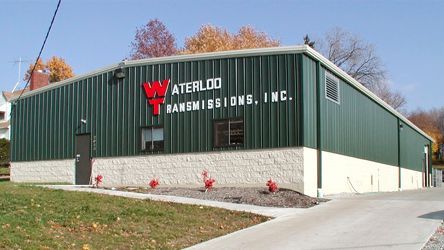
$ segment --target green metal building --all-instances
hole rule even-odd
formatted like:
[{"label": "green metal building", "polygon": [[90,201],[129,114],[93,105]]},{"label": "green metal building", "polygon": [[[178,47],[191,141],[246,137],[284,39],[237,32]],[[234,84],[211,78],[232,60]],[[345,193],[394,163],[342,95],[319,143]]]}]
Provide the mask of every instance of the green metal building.
[{"label": "green metal building", "polygon": [[144,185],[155,176],[165,185],[199,184],[201,171],[207,169],[220,185],[263,185],[268,178],[273,178],[280,184],[314,196],[323,193],[385,191],[419,188],[430,185],[431,168],[430,153],[431,138],[379,98],[314,50],[305,46],[297,46],[222,52],[127,61],[28,92],[14,102],[11,120],[11,177],[13,181],[59,181],[80,184],[89,184],[92,175],[103,174],[105,185]]}]

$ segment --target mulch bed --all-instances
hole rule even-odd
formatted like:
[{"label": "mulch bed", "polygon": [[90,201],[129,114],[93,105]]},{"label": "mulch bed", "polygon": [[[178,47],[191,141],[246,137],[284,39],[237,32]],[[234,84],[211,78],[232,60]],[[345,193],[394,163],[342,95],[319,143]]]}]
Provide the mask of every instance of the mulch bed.
[{"label": "mulch bed", "polygon": [[265,188],[241,187],[220,187],[214,188],[207,192],[202,188],[188,188],[166,187],[159,187],[154,189],[148,188],[144,188],[124,187],[117,190],[161,195],[165,195],[185,197],[200,199],[243,204],[247,204],[270,207],[297,208],[307,208],[320,204],[318,203],[329,201],[326,199],[321,199],[310,197],[295,191],[287,189],[279,189],[279,191],[275,193],[271,193]]},{"label": "mulch bed", "polygon": [[444,226],[442,225],[438,227],[438,228],[429,240],[425,245],[422,250],[440,250],[444,249]]}]

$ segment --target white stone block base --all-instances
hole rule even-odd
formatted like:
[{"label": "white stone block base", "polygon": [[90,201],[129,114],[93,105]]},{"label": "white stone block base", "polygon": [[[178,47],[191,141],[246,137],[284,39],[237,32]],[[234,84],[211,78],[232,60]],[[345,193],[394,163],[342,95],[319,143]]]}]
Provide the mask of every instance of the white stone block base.
[{"label": "white stone block base", "polygon": [[[256,186],[265,187],[266,181],[270,178],[277,182],[279,187],[292,189],[311,196],[317,196],[317,150],[309,148],[293,148],[270,149],[256,150],[222,151],[215,152],[135,156],[129,157],[96,158],[93,162],[92,176],[103,175],[103,186],[148,186],[149,181],[153,178],[158,178],[161,186],[189,186],[194,187],[203,186],[201,173],[206,169],[216,181],[216,186]],[[347,192],[352,193],[357,192],[362,193],[369,192],[398,191],[399,171],[398,167],[328,152],[322,152],[322,192],[327,195]],[[54,182],[75,183],[75,160],[55,160],[53,161],[18,162],[11,163],[11,180],[15,182]],[[402,189],[412,189],[421,188],[423,176],[420,172],[401,168],[401,179]]]},{"label": "white stone block base", "polygon": [[51,183],[68,183],[73,184],[75,180],[75,162],[72,158],[67,160],[36,161],[24,162],[12,162],[10,168],[10,175],[11,181],[16,182]]},{"label": "white stone block base", "polygon": [[111,158],[96,158],[92,168],[92,176],[102,175],[104,186],[148,186],[149,181],[153,178],[159,178],[160,186],[203,186],[201,173],[205,170],[209,171],[210,176],[216,180],[216,186],[265,186],[266,181],[270,178],[277,182],[279,186],[294,189],[303,192],[304,187],[303,148],[286,148],[282,149],[229,151],[166,155],[153,155]]}]

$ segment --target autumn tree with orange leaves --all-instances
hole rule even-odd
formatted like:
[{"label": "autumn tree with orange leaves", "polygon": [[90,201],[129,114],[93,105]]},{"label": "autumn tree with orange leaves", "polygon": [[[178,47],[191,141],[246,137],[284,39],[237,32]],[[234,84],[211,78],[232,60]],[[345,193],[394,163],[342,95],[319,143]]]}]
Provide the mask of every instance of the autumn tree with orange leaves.
[{"label": "autumn tree with orange leaves", "polygon": [[186,38],[184,48],[180,53],[187,54],[220,51],[254,48],[273,47],[280,45],[280,41],[270,38],[266,33],[255,30],[252,26],[243,26],[237,33],[233,34],[223,28],[211,25],[203,25],[196,34],[190,37]]},{"label": "autumn tree with orange leaves", "polygon": [[176,46],[176,42],[175,38],[161,20],[157,19],[152,19],[144,26],[137,28],[134,40],[130,45],[131,49],[130,56],[131,59],[138,59],[167,56],[178,54],[189,54],[209,52],[245,49],[252,48],[274,47],[280,45],[280,41],[270,38],[266,33],[258,31],[250,26],[242,26],[237,33],[231,33],[226,29],[208,24],[201,26],[197,33],[185,39],[184,47],[180,49]]},{"label": "autumn tree with orange leaves", "polygon": [[434,156],[438,155],[439,145],[444,143],[444,108],[440,109],[433,109],[429,111],[419,110],[414,111],[409,114],[408,119],[425,132],[432,137],[436,141],[432,145],[432,151]]},{"label": "autumn tree with orange leaves", "polygon": [[[46,65],[40,57],[37,62],[37,64],[35,68],[35,71],[41,70],[45,70],[46,69]],[[25,75],[25,79],[23,80],[27,81],[29,79],[29,75],[32,70],[34,66],[34,64],[31,64],[30,63],[29,68]]]},{"label": "autumn tree with orange leaves", "polygon": [[[54,56],[47,60],[45,64],[40,58],[37,62],[37,65],[34,71],[41,70],[49,72],[49,76],[50,80],[51,83],[56,82],[58,82],[74,76],[73,70],[72,70],[71,66],[66,63],[64,59],[59,57]],[[30,65],[25,75],[24,80],[27,81],[34,66],[34,64],[30,64]]]}]

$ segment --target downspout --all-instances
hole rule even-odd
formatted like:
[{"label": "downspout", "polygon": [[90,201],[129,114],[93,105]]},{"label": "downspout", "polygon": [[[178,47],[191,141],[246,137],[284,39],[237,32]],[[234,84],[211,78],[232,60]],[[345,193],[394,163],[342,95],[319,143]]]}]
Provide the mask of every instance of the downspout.
[{"label": "downspout", "polygon": [[427,183],[428,185],[426,186],[431,187],[433,186],[433,179],[432,157],[432,153],[433,153],[431,149],[431,141],[427,146],[426,144],[427,150],[427,157],[426,161],[427,161],[428,174],[427,179],[428,177]]},{"label": "downspout", "polygon": [[317,194],[318,198],[323,198],[322,181],[322,154],[321,121],[321,83],[320,68],[321,66],[319,61],[317,61],[316,68],[316,123],[316,134],[317,144],[316,142],[317,148]]},{"label": "downspout", "polygon": [[400,140],[401,131],[403,127],[404,126],[400,123],[400,119],[398,118],[397,118],[398,127],[397,129],[398,133],[397,140],[397,146],[398,164],[398,191],[402,191],[401,176],[401,157]]}]

